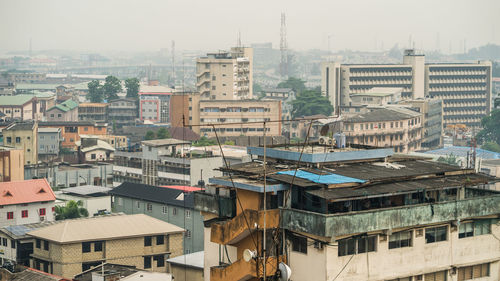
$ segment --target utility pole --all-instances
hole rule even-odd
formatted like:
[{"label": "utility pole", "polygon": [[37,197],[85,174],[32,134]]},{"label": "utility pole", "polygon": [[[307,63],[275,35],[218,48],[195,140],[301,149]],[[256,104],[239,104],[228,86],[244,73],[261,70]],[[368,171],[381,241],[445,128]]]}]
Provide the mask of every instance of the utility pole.
[{"label": "utility pole", "polygon": [[264,226],[263,227],[263,280],[265,281],[266,279],[266,226],[266,219],[267,201],[266,186],[267,188],[266,161],[266,122],[263,123],[264,130],[263,134],[264,140],[263,164],[264,180],[263,189],[264,193],[264,197],[263,201],[264,203],[263,222]]}]

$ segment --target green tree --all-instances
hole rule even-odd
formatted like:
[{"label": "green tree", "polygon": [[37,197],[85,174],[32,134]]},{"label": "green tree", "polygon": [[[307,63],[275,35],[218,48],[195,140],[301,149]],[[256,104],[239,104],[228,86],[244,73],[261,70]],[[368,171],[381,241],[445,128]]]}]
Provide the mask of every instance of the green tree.
[{"label": "green tree", "polygon": [[500,153],[500,145],[494,142],[488,142],[481,146],[482,150],[483,149],[491,151]]},{"label": "green tree", "polygon": [[298,94],[306,90],[305,81],[302,80],[298,78],[290,77],[285,81],[283,81],[279,83],[277,87],[280,88],[290,88],[297,94]]},{"label": "green tree", "polygon": [[147,131],[146,135],[145,136],[145,140],[151,140],[155,139],[155,133],[152,131]]},{"label": "green tree", "polygon": [[130,78],[128,79],[125,80],[126,93],[127,91],[126,97],[131,98],[137,99],[138,98],[139,88],[139,79],[137,78]]},{"label": "green tree", "polygon": [[165,128],[160,128],[157,132],[157,137],[155,138],[160,139],[166,139],[171,138],[171,137],[167,129]]},{"label": "green tree", "polygon": [[109,101],[110,100],[117,99],[118,97],[118,93],[122,91],[121,81],[117,78],[113,76],[110,75],[105,78],[105,83],[103,86],[103,90],[105,98]]},{"label": "green tree", "polygon": [[484,117],[481,122],[483,129],[477,134],[477,138],[480,143],[492,142],[500,145],[500,109],[496,109],[491,112],[489,116]]},{"label": "green tree", "polygon": [[217,143],[217,141],[213,139],[210,139],[204,136],[202,136],[199,140],[193,143],[193,146],[199,147],[203,146],[207,146],[216,145]]},{"label": "green tree", "polygon": [[88,98],[90,101],[91,102],[95,103],[99,103],[103,101],[103,89],[98,80],[93,80],[87,84],[89,92],[88,93]]},{"label": "green tree", "polygon": [[295,118],[303,116],[309,116],[318,114],[322,114],[328,117],[333,111],[333,107],[330,102],[326,97],[322,96],[320,92],[316,91],[309,90],[299,93],[296,98],[292,103],[292,117]]},{"label": "green tree", "polygon": [[70,200],[64,205],[66,206],[56,206],[55,209],[56,216],[55,219],[58,220],[70,219],[84,217],[88,217],[89,213],[88,213],[87,209],[83,208],[83,203],[80,199],[79,201]]}]

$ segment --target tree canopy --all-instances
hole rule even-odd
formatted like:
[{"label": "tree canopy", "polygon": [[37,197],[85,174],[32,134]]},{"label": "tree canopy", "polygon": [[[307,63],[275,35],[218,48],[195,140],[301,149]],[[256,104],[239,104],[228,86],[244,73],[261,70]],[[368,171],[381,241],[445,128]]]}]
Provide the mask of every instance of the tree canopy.
[{"label": "tree canopy", "polygon": [[500,145],[500,110],[496,109],[491,112],[489,116],[484,117],[481,122],[483,129],[477,134],[477,138],[480,143],[492,142]]},{"label": "tree canopy", "polygon": [[206,146],[216,145],[217,143],[217,141],[213,139],[210,139],[204,136],[202,136],[199,140],[193,143],[193,146],[197,147]]},{"label": "tree canopy", "polygon": [[152,131],[147,131],[146,135],[145,136],[145,140],[151,140],[155,139],[155,133]]},{"label": "tree canopy", "polygon": [[118,78],[115,77],[110,75],[105,78],[105,84],[101,87],[103,87],[103,92],[105,97],[108,101],[110,100],[117,99],[118,97],[118,93],[122,91],[122,87],[121,82]]},{"label": "tree canopy", "polygon": [[171,138],[170,134],[166,128],[161,128],[157,131],[156,138],[159,139],[166,139]]},{"label": "tree canopy", "polygon": [[328,117],[333,111],[333,107],[330,102],[326,97],[322,96],[320,92],[311,90],[307,90],[309,91],[300,92],[292,103],[292,117],[295,118],[303,116],[309,116],[318,114],[322,114]]},{"label": "tree canopy", "polygon": [[58,220],[70,219],[84,217],[88,217],[89,213],[88,213],[87,209],[83,208],[83,203],[81,200],[77,201],[71,200],[67,202],[65,206],[55,206],[55,211],[56,215],[55,219]]},{"label": "tree canopy", "polygon": [[126,94],[127,92],[126,97],[131,98],[137,99],[138,98],[139,88],[139,79],[137,78],[130,78],[125,80]]},{"label": "tree canopy", "polygon": [[483,149],[491,151],[500,153],[500,145],[494,142],[488,142],[481,146],[482,150]]},{"label": "tree canopy", "polygon": [[302,80],[298,78],[290,77],[288,79],[279,83],[277,87],[280,88],[290,88],[297,94],[302,92],[306,90],[305,81]]},{"label": "tree canopy", "polygon": [[91,101],[89,102],[97,103],[101,103],[103,100],[103,94],[102,87],[99,82],[98,80],[93,80],[87,84],[89,92],[88,93],[88,99]]}]

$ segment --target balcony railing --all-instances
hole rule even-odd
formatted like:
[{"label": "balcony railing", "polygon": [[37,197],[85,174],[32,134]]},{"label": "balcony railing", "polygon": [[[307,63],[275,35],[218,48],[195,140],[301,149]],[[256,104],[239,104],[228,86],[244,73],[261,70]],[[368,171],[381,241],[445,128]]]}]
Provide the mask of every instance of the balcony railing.
[{"label": "balcony railing", "polygon": [[[253,259],[247,262],[241,259],[229,265],[226,265],[211,267],[210,274],[210,281],[229,280],[233,280],[237,281],[242,280],[246,280],[254,278],[263,277],[263,262],[261,259],[255,260]],[[271,256],[266,258],[266,276],[272,276],[276,274],[278,263],[286,261],[286,256],[275,257]]]}]

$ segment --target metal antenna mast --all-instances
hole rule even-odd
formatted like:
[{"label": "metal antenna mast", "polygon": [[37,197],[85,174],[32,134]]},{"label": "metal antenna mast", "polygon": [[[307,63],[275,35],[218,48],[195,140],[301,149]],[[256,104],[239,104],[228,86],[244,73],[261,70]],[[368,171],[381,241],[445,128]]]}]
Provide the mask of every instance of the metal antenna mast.
[{"label": "metal antenna mast", "polygon": [[288,76],[288,58],[287,51],[286,24],[286,20],[285,13],[281,13],[281,19],[280,40],[280,50],[281,54],[280,69],[280,73],[281,77],[286,79]]},{"label": "metal antenna mast", "polygon": [[174,89],[176,85],[176,81],[175,64],[175,42],[176,41],[172,40],[171,50],[172,64],[172,77],[173,83]]}]

